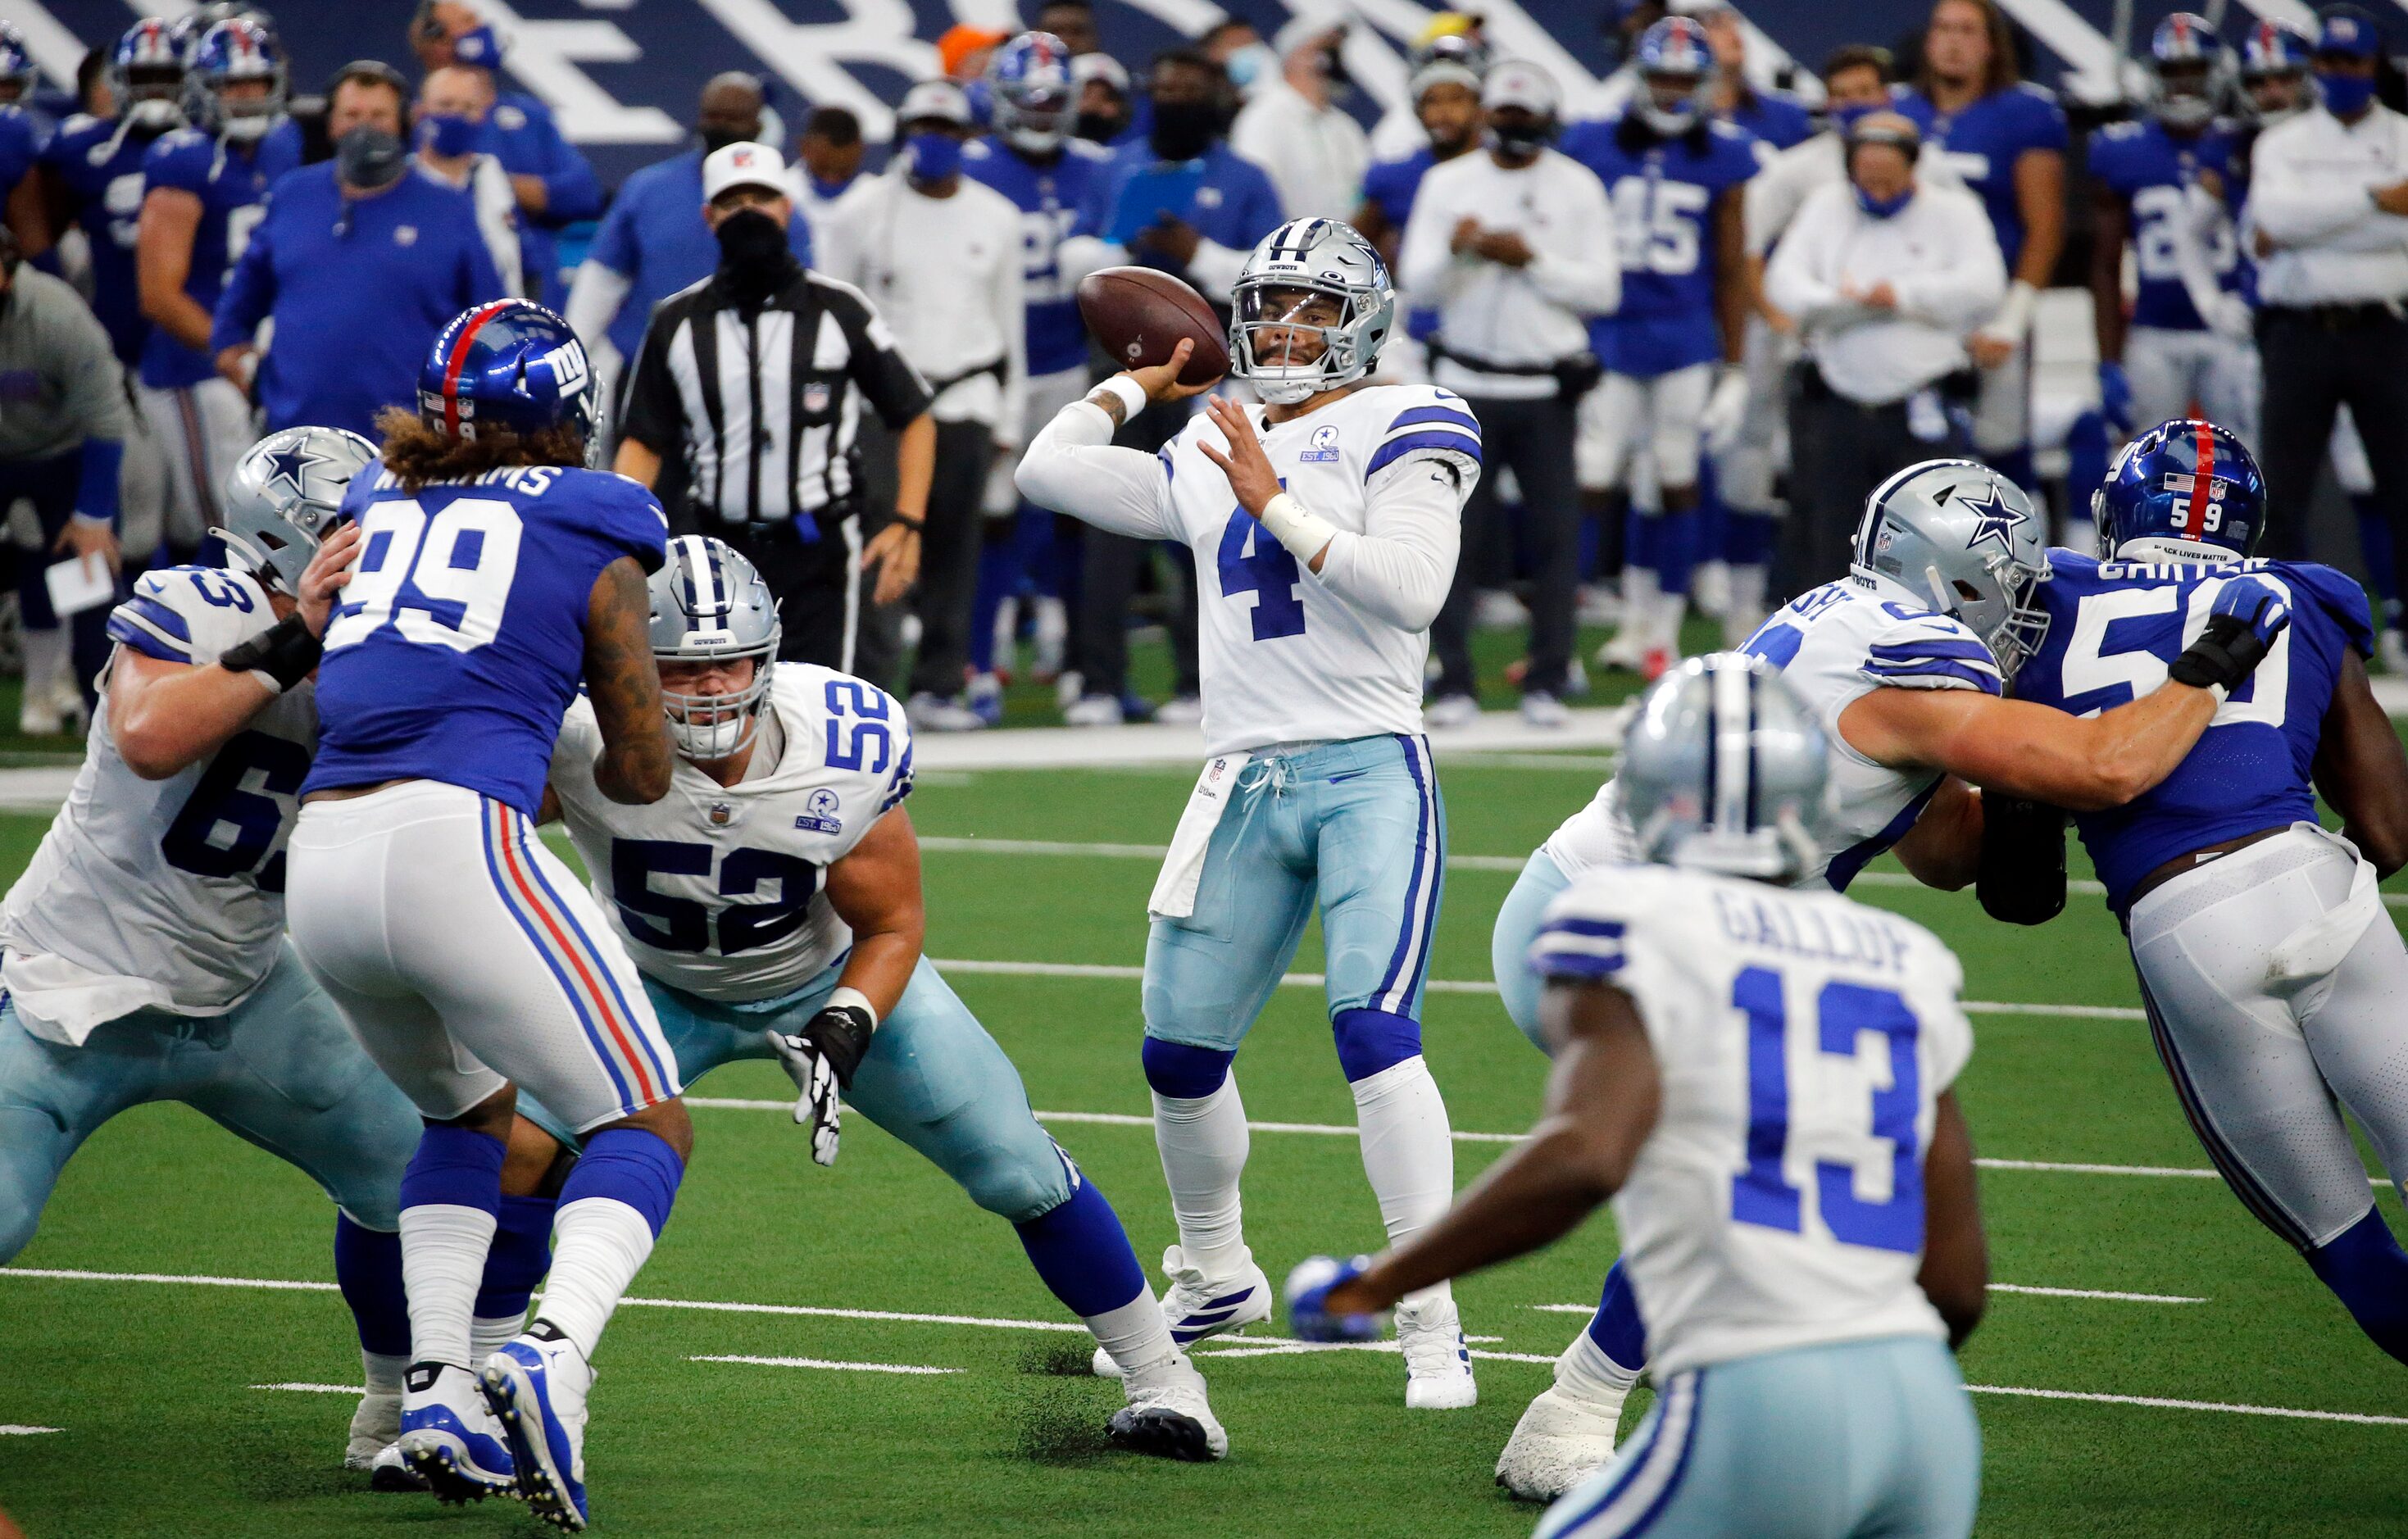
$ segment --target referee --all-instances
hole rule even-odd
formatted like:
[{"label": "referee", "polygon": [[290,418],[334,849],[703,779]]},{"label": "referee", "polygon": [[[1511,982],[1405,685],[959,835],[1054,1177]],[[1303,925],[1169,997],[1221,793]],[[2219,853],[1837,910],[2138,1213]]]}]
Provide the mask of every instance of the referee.
[{"label": "referee", "polygon": [[2306,511],[2341,404],[2349,406],[2372,472],[2376,504],[2395,533],[2395,558],[2408,563],[2408,119],[2378,103],[2373,94],[2382,40],[2372,17],[2350,5],[2326,10],[2313,57],[2320,103],[2262,131],[2252,150],[2251,191],[2243,224],[2259,264],[2258,336],[2265,391],[2259,457],[2268,487],[2267,555],[2296,556],[2304,552]]},{"label": "referee", "polygon": [[[721,251],[715,274],[657,304],[642,338],[624,409],[614,469],[651,488],[672,454],[682,459],[689,484],[675,523],[721,536],[753,562],[782,607],[781,656],[856,673],[856,644],[863,632],[862,572],[877,567],[874,604],[896,602],[915,582],[937,437],[927,385],[895,348],[884,323],[859,290],[811,274],[789,250],[786,230],[793,217],[781,157],[770,147],[744,141],[714,150],[703,163],[704,214]],[[896,506],[866,509],[858,431],[863,402],[897,434]],[[864,546],[864,517],[878,526]]]}]

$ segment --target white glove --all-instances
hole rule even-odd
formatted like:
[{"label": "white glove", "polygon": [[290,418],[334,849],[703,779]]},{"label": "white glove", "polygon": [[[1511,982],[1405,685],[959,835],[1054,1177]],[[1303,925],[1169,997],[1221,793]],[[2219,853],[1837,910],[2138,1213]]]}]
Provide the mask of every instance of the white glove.
[{"label": "white glove", "polygon": [[2254,336],[2254,313],[2248,304],[2237,292],[2222,292],[2213,295],[2202,308],[2202,317],[2211,330],[2220,335],[2238,340],[2251,340]]},{"label": "white glove", "polygon": [[1737,444],[1748,405],[1749,386],[1743,368],[1726,363],[1718,369],[1716,380],[1698,420],[1710,451],[1719,455]]},{"label": "white glove", "polygon": [[[798,1034],[766,1029],[764,1035],[799,1091],[793,1119],[811,1130],[812,1158],[816,1163],[831,1167],[838,1157],[840,1128],[840,1091],[849,1085],[870,1041],[876,1020],[865,999],[858,1005],[833,998]],[[859,999],[855,990],[838,990],[838,995],[851,994]]]}]

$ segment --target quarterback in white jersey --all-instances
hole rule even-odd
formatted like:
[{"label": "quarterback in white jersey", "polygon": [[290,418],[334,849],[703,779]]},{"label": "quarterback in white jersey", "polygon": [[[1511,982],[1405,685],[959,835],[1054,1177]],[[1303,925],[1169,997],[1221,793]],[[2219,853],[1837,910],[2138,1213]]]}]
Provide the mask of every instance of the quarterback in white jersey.
[{"label": "quarterback in white jersey", "polygon": [[[1961,889],[1978,875],[1981,829],[2007,838],[2014,822],[2001,798],[2028,798],[2058,808],[2120,805],[2171,774],[2208,725],[2219,702],[2215,691],[2175,684],[2089,719],[2006,698],[2003,691],[2045,624],[2033,597],[2045,574],[2042,520],[2013,482],[1971,461],[1936,461],[1904,469],[1874,492],[1860,524],[1850,576],[1806,592],[1767,620],[1743,648],[1782,673],[1829,743],[1828,807],[1790,881],[1842,891],[1879,854],[1893,848],[1914,876],[1933,886]],[[1622,1267],[1609,1275],[1596,1317],[1559,1361],[1556,1387],[1537,1397],[1499,1460],[1498,1478],[1524,1497],[1555,1498],[1611,1456],[1623,1399],[1644,1363],[1641,1321]],[[1543,1051],[1537,980],[1524,962],[1550,902],[1585,874],[1638,859],[1619,782],[1610,781],[1532,856],[1497,919],[1491,962],[1512,1020]]]},{"label": "quarterback in white jersey", "polygon": [[1925,929],[1824,890],[1782,891],[1813,861],[1828,750],[1807,705],[1763,663],[1727,652],[1691,663],[1648,693],[1625,746],[1624,782],[1646,862],[1586,877],[1552,904],[1526,964],[1546,980],[1545,1014],[1558,1057],[1542,1121],[1420,1240],[1371,1263],[1309,1262],[1290,1286],[1299,1334],[1332,1337],[1415,1287],[1526,1253],[1570,1232],[1610,1194],[1646,1332],[1659,1398],[1627,1452],[1557,1503],[1539,1528],[1540,1539],[1771,1534],[1817,1539],[1890,1532],[1936,1539],[1971,1532],[1978,1492],[1979,1431],[1949,1347],[1979,1322],[1987,1281],[1970,1140],[1950,1087],[1972,1051],[1956,958]]},{"label": "quarterback in white jersey", "polygon": [[[779,1059],[796,1081],[818,1162],[836,1161],[843,1102],[952,1176],[976,1204],[1012,1224],[1041,1279],[1089,1328],[1124,1379],[1128,1404],[1110,1423],[1113,1442],[1140,1452],[1197,1461],[1221,1457],[1227,1440],[1207,1404],[1204,1381],[1175,1345],[1113,1208],[1036,1121],[1015,1067],[924,956],[918,848],[904,802],[912,788],[912,733],[901,706],[879,688],[816,664],[779,662],[776,603],[752,563],[716,538],[681,536],[651,581],[652,645],[677,751],[668,793],[648,805],[613,801],[595,781],[600,726],[583,701],[571,706],[560,732],[542,811],[562,816],[590,876],[594,895],[635,962],[684,1085],[738,1058]],[[574,1133],[532,1105],[527,1113],[566,1143]]]},{"label": "quarterback in white jersey", "polygon": [[[1205,768],[1150,903],[1143,1061],[1181,1241],[1166,1257],[1169,1327],[1182,1344],[1268,1318],[1270,1290],[1242,1240],[1238,1187],[1248,1134],[1230,1064],[1318,905],[1327,943],[1327,1004],[1340,1060],[1355,1097],[1367,1168],[1390,1238],[1400,1241],[1437,1216],[1453,1191],[1453,1161],[1443,1103],[1422,1058],[1418,1012],[1443,876],[1444,821],[1421,715],[1427,629],[1446,598],[1456,564],[1462,505],[1480,475],[1480,426],[1460,397],[1430,387],[1369,383],[1395,315],[1393,288],[1380,256],[1348,225],[1312,218],[1281,225],[1251,255],[1234,292],[1231,367],[1268,405],[1255,409],[1218,397],[1159,455],[1109,447],[1115,427],[1150,401],[1197,393],[1176,380],[1193,347],[1183,340],[1168,363],[1117,376],[1041,430],[1016,474],[1029,499],[1120,534],[1187,544],[1198,567]],[[1434,1289],[1398,1315],[1410,1407],[1471,1405],[1477,1392],[1450,1293]]]},{"label": "quarterback in white jersey", "polygon": [[416,1109],[375,1067],[283,940],[285,846],[319,734],[310,677],[331,603],[359,540],[348,527],[318,544],[351,474],[374,455],[366,442],[337,430],[297,427],[269,436],[242,457],[224,490],[229,569],[180,566],[150,571],[108,620],[115,645],[81,767],[64,805],[0,912],[0,1263],[24,1247],[63,1167],[87,1136],[117,1114],[147,1101],[179,1100],[310,1175],[337,1204],[336,1271],[358,1324],[368,1380],[345,1460],[360,1469],[397,1432],[408,1344],[396,1233],[398,1183],[419,1136]]}]

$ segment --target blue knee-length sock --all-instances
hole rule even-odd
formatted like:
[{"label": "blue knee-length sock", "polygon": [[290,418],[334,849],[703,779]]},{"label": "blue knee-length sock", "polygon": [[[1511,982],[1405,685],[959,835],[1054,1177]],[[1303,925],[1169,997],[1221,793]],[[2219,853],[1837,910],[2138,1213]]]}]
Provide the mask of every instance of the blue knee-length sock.
[{"label": "blue knee-length sock", "polygon": [[472,1350],[479,1361],[501,1347],[523,1328],[530,1300],[550,1266],[552,1234],[558,1199],[553,1196],[503,1196],[495,1232],[487,1258],[472,1318]]},{"label": "blue knee-length sock", "polygon": [[2385,1353],[2408,1363],[2408,1258],[2392,1236],[2379,1211],[2370,1211],[2362,1219],[2326,1245],[2307,1253],[2306,1260],[2319,1279],[2340,1299],[2364,1332]]},{"label": "blue knee-length sock", "polygon": [[337,1281],[345,1302],[352,1311],[363,1352],[377,1357],[407,1361],[410,1350],[410,1329],[402,1274],[402,1250],[399,1233],[369,1230],[338,1210],[334,1247]]},{"label": "blue knee-length sock", "polygon": [[1615,1365],[1634,1374],[1642,1369],[1646,1361],[1644,1328],[1627,1278],[1626,1263],[1618,1259],[1607,1275],[1598,1306],[1586,1330],[1590,1339]]},{"label": "blue knee-length sock", "polygon": [[1176,1349],[1123,1226],[1104,1193],[1073,1166],[1068,1166],[1073,1185],[1069,1199],[1038,1217],[1015,1223],[1014,1228],[1039,1276],[1066,1307],[1086,1323],[1098,1344],[1125,1373],[1138,1374],[1176,1356]]}]

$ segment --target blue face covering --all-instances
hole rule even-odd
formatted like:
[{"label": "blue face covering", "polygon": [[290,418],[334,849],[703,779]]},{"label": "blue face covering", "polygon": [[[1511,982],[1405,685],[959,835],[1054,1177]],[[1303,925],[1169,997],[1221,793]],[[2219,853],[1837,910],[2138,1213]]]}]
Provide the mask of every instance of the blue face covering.
[{"label": "blue face covering", "polygon": [[2372,78],[2339,74],[2319,70],[2315,77],[2326,109],[2337,116],[2351,116],[2365,109],[2372,100],[2375,93],[2375,81]]},{"label": "blue face covering", "polygon": [[475,148],[481,124],[477,121],[458,114],[426,114],[420,117],[416,128],[419,143],[439,156],[453,157],[468,153]]},{"label": "blue face covering", "polygon": [[1853,132],[1856,123],[1873,112],[1884,108],[1870,105],[1860,104],[1834,108],[1828,113],[1831,125],[1844,136]]},{"label": "blue face covering", "polygon": [[1875,199],[1859,186],[1854,191],[1860,207],[1869,215],[1876,219],[1886,220],[1895,216],[1912,200],[1914,189],[1911,187],[1887,199]]},{"label": "blue face covering", "polygon": [[944,181],[959,173],[962,158],[962,142],[948,134],[922,131],[906,136],[906,147],[910,156],[910,174],[914,179],[929,182]]},{"label": "blue face covering", "polygon": [[480,25],[452,38],[453,60],[460,64],[489,69],[498,67],[503,50],[498,36],[491,25]]}]

